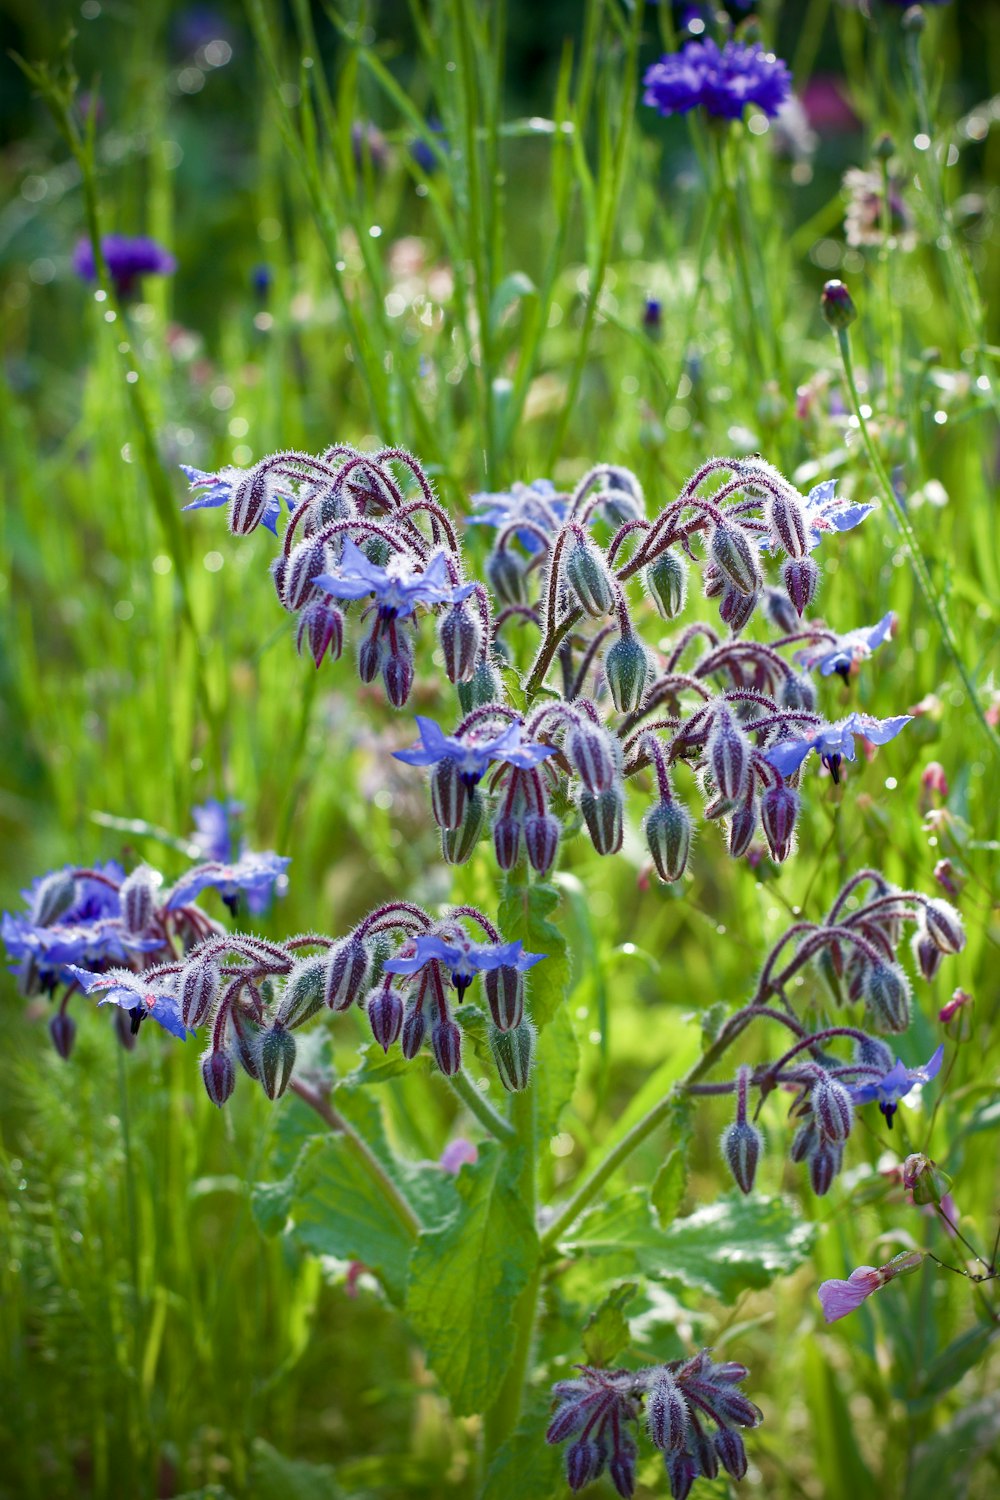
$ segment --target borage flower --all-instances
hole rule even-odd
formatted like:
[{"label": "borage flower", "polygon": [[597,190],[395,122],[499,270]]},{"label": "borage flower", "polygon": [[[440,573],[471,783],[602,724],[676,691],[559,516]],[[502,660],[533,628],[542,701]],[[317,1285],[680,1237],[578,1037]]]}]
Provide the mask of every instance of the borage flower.
[{"label": "borage flower", "polygon": [[205,858],[212,861],[229,862],[238,857],[234,825],[244,811],[242,804],[232,799],[220,800],[210,797],[205,803],[192,807],[192,813],[196,830],[192,842],[198,846]]},{"label": "borage flower", "polygon": [[832,1323],[854,1311],[868,1297],[895,1278],[919,1268],[924,1258],[920,1251],[906,1251],[896,1256],[887,1264],[879,1268],[864,1266],[856,1268],[847,1280],[831,1279],[821,1284],[818,1293],[826,1323]]},{"label": "borage flower", "polygon": [[805,498],[805,518],[810,530],[809,551],[815,550],[826,535],[853,529],[878,507],[873,503],[858,503],[836,496],[836,480],[826,480],[813,487]]},{"label": "borage flower", "polygon": [[568,502],[565,496],[559,496],[552,482],[547,479],[538,479],[529,483],[515,482],[508,492],[475,492],[471,498],[477,513],[469,517],[468,525],[490,525],[499,531],[518,524],[517,539],[528,552],[533,553],[543,550],[543,544],[533,527],[553,535],[566,519]]},{"label": "borage flower", "polygon": [[934,1078],[940,1070],[944,1049],[941,1043],[925,1065],[908,1069],[898,1057],[894,1066],[883,1077],[851,1088],[850,1090],[854,1103],[860,1105],[877,1102],[890,1128],[898,1105],[911,1091]]},{"label": "borage flower", "polygon": [[855,735],[874,745],[882,745],[895,737],[914,716],[904,715],[880,720],[871,715],[855,712],[834,724],[822,724],[808,731],[803,738],[782,741],[764,752],[764,758],[784,777],[792,775],[812,751],[816,751],[838,785],[841,760],[854,761],[856,757]]},{"label": "borage flower", "polygon": [[728,42],[721,50],[713,40],[690,42],[680,53],[667,55],[648,69],[643,80],[646,90],[643,101],[664,116],[687,112],[701,104],[710,115],[730,120],[741,119],[747,104],[755,104],[769,117],[774,118],[791,93],[791,76],[784,62],[757,45]]},{"label": "borage flower", "polygon": [[[189,465],[179,465],[188,480],[190,491],[196,498],[181,508],[185,511],[228,506],[232,500],[233,488],[245,475],[245,470],[231,466],[225,466],[217,472],[202,471]],[[277,523],[281,515],[281,502],[283,498],[290,511],[294,508],[296,498],[287,492],[274,490],[268,498],[261,522],[273,534],[277,535]],[[205,493],[197,494],[201,489]]]},{"label": "borage flower", "polygon": [[95,974],[79,967],[71,966],[69,970],[85,994],[106,991],[98,1005],[113,1004],[129,1012],[133,1036],[137,1033],[142,1022],[148,1015],[172,1035],[182,1040],[193,1033],[184,1023],[181,1017],[180,1003],[173,990],[172,977],[157,976],[155,971],[145,975],[122,969],[114,969],[102,974]]},{"label": "borage flower", "polygon": [[319,574],[314,580],[315,585],[340,599],[351,601],[374,595],[380,618],[387,621],[409,616],[418,605],[430,606],[461,601],[474,592],[475,584],[457,585],[451,580],[446,556],[439,551],[425,565],[407,554],[395,553],[383,568],[375,564],[347,537],[335,572]]},{"label": "borage flower", "polygon": [[457,933],[446,937],[422,934],[415,938],[413,955],[389,959],[384,965],[384,972],[411,977],[433,961],[439,961],[451,976],[452,982],[461,997],[478,974],[507,969],[523,974],[546,956],[524,952],[522,942],[479,944]]},{"label": "borage flower", "polygon": [[836,673],[847,683],[852,672],[894,633],[896,618],[891,610],[875,626],[859,628],[836,636],[832,643],[828,640],[821,641],[796,653],[796,660],[808,670],[819,669],[821,675],[826,677]]},{"label": "borage flower", "polygon": [[235,863],[209,862],[196,866],[177,881],[169,893],[165,904],[167,909],[173,911],[186,905],[207,888],[217,889],[224,901],[234,912],[241,892],[247,893],[248,897],[262,897],[266,902],[275,884],[284,874],[291,860],[269,851],[261,853],[246,852]]},{"label": "borage flower", "polygon": [[427,766],[446,760],[453,761],[466,788],[471,791],[493,763],[507,764],[523,770],[532,769],[547,757],[557,753],[556,747],[522,740],[524,725],[519,721],[513,722],[497,736],[478,738],[474,729],[465,737],[447,736],[435,721],[422,716],[415,716],[422,744],[394,753],[394,757],[410,765]]}]

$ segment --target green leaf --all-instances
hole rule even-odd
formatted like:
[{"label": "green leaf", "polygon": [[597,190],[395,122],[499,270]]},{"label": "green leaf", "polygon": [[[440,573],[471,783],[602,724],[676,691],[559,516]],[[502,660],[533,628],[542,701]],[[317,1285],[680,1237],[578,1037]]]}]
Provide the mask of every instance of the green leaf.
[{"label": "green leaf", "polygon": [[525,711],[527,702],[520,674],[513,665],[507,664],[500,667],[500,675],[511,701],[512,705],[521,712]]},{"label": "green leaf", "polygon": [[562,1477],[563,1455],[560,1447],[547,1444],[544,1439],[550,1404],[546,1393],[538,1392],[530,1400],[528,1408],[514,1432],[498,1449],[488,1471],[480,1500],[551,1500],[565,1492]]},{"label": "green leaf", "polygon": [[583,1331],[582,1340],[588,1363],[601,1367],[611,1365],[618,1355],[630,1343],[630,1328],[623,1311],[634,1298],[639,1287],[635,1281],[623,1283],[613,1289],[590,1317]]},{"label": "green leaf", "polygon": [[535,1226],[516,1189],[520,1153],[504,1153],[489,1142],[481,1147],[478,1161],[463,1168],[456,1181],[459,1206],[445,1223],[421,1235],[411,1259],[406,1302],[408,1318],[425,1348],[428,1362],[449,1398],[455,1415],[469,1415],[490,1408],[512,1359],[511,1316],[516,1299],[525,1288],[537,1262],[539,1250]]},{"label": "green leaf", "polygon": [[250,1490],[256,1500],[345,1500],[344,1492],[336,1481],[333,1469],[328,1465],[319,1465],[287,1458],[263,1439],[257,1438],[254,1443],[251,1470]]},{"label": "green leaf", "polygon": [[568,1007],[562,1006],[549,1024],[539,1033],[536,1050],[535,1084],[537,1103],[537,1138],[542,1144],[557,1133],[562,1112],[572,1097],[580,1061],[580,1049]]},{"label": "green leaf", "polygon": [[635,1268],[676,1288],[707,1293],[729,1304],[746,1288],[764,1288],[778,1275],[790,1272],[805,1259],[818,1231],[802,1219],[793,1201],[779,1197],[743,1197],[735,1192],[662,1230],[653,1222],[648,1194],[642,1189],[634,1189],[588,1213],[563,1244],[570,1252],[618,1255],[629,1253]]},{"label": "green leaf", "polygon": [[521,299],[537,297],[537,289],[531,279],[524,272],[514,272],[506,277],[497,288],[491,301],[489,319],[491,330],[495,333],[501,325],[507,312]]},{"label": "green leaf", "polygon": [[931,1360],[922,1373],[917,1401],[910,1405],[921,1410],[927,1402],[933,1402],[956,1385],[966,1373],[984,1357],[989,1347],[1000,1335],[1000,1328],[991,1324],[979,1324],[957,1338]]},{"label": "green leaf", "polygon": [[549,919],[560,902],[559,892],[552,886],[543,882],[527,885],[508,881],[499,911],[498,922],[505,941],[521,940],[526,951],[545,954],[545,959],[531,970],[528,980],[527,1006],[538,1028],[542,1028],[552,1019],[568,989],[570,970],[566,941],[560,931]]},{"label": "green leaf", "polygon": [[661,1228],[666,1229],[676,1217],[687,1187],[687,1147],[677,1147],[670,1152],[660,1168],[654,1181],[650,1195],[651,1202]]},{"label": "green leaf", "polygon": [[703,1050],[707,1050],[715,1041],[729,1015],[729,1007],[726,1002],[718,1001],[705,1010],[698,1013],[698,1019],[701,1025]]},{"label": "green leaf", "polygon": [[408,1062],[397,1048],[387,1055],[375,1042],[363,1044],[359,1051],[360,1061],[358,1066],[344,1078],[343,1083],[348,1086],[359,1086],[380,1084],[403,1074],[411,1076],[415,1072],[429,1072],[431,1068],[431,1058],[429,1052],[423,1052]]},{"label": "green leaf", "polygon": [[[939,1500],[943,1495],[949,1500],[961,1500],[968,1493],[974,1467],[980,1459],[995,1456],[1000,1439],[1000,1397],[993,1393],[959,1411],[947,1425],[914,1449],[904,1500]],[[985,1486],[976,1490],[977,1496],[995,1492],[995,1474],[992,1485],[984,1476]]]}]

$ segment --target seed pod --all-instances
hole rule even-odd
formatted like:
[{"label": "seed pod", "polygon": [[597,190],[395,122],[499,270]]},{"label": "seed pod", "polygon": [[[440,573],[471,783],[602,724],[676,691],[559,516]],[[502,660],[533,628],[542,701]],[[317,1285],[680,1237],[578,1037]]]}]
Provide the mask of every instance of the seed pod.
[{"label": "seed pod", "polygon": [[304,605],[313,591],[315,578],[325,571],[327,563],[326,544],[317,538],[307,538],[294,546],[288,556],[287,568],[284,573],[284,603],[289,610],[297,611]]},{"label": "seed pod", "polygon": [[828,1141],[842,1142],[848,1138],[853,1122],[853,1103],[847,1089],[835,1079],[824,1073],[815,1083],[810,1093],[810,1101],[819,1130]]},{"label": "seed pod", "polygon": [[581,792],[579,803],[591,840],[598,854],[606,855],[618,852],[622,845],[624,798],[619,786],[612,787],[596,795],[586,791]]},{"label": "seed pod", "polygon": [[614,588],[606,565],[594,547],[585,541],[577,541],[570,550],[564,561],[563,574],[576,603],[591,617],[600,618],[607,616],[614,609]]},{"label": "seed pod", "polygon": [[725,1470],[737,1481],[745,1477],[748,1468],[745,1446],[739,1433],[728,1427],[721,1427],[714,1433],[714,1442],[718,1456]]},{"label": "seed pod", "polygon": [[218,993],[219,983],[219,970],[212,960],[195,957],[188,962],[181,972],[178,984],[178,995],[182,1019],[185,1025],[195,1029],[202,1025],[212,1009]]},{"label": "seed pod", "polygon": [[231,1028],[233,1035],[233,1049],[236,1059],[247,1075],[256,1081],[260,1081],[260,1038],[264,1027],[237,1004],[230,1011]]},{"label": "seed pod", "polygon": [[308,604],[300,614],[296,638],[298,654],[302,654],[303,647],[307,645],[317,669],[328,652],[333,661],[341,657],[343,646],[343,616],[338,610],[317,600]]},{"label": "seed pod", "polygon": [[324,953],[308,957],[296,963],[285,983],[278,1019],[281,1025],[290,1030],[296,1029],[317,1013],[324,1004],[326,980],[329,964],[328,954]]},{"label": "seed pod", "polygon": [[285,1091],[291,1078],[296,1054],[295,1038],[276,1021],[269,1030],[263,1031],[260,1038],[259,1055],[260,1077],[265,1094],[273,1101],[280,1097]]},{"label": "seed pod", "polygon": [[433,815],[439,827],[449,830],[459,828],[463,820],[468,799],[468,789],[456,761],[448,757],[438,762],[431,771],[430,784]]},{"label": "seed pod", "polygon": [[939,899],[927,901],[923,913],[928,933],[941,952],[947,954],[957,954],[963,950],[966,940],[963,923],[959,913],[951,904]]},{"label": "seed pod", "polygon": [[682,612],[686,599],[688,576],[688,564],[683,555],[672,550],[666,550],[645,571],[644,578],[646,586],[661,617],[671,620]]},{"label": "seed pod", "polygon": [[787,858],[791,848],[799,806],[798,794],[786,785],[782,784],[767,788],[760,799],[761,822],[772,856],[776,862],[781,863]]},{"label": "seed pod", "polygon": [[725,579],[743,594],[756,595],[762,587],[763,581],[756,550],[743,528],[733,521],[723,520],[713,530],[709,548],[709,556]]},{"label": "seed pod", "polygon": [[233,1092],[235,1085],[235,1069],[232,1056],[228,1050],[211,1050],[204,1055],[201,1064],[203,1081],[209,1098],[213,1104],[220,1108],[224,1105]]},{"label": "seed pod", "polygon": [[71,872],[63,870],[51,873],[39,881],[32,900],[30,923],[35,926],[50,926],[72,907],[77,898],[77,882]]},{"label": "seed pod", "polygon": [[49,1032],[54,1047],[60,1057],[67,1060],[71,1054],[77,1030],[75,1020],[65,1011],[60,1009],[51,1018],[49,1022]]},{"label": "seed pod", "polygon": [[519,1092],[526,1088],[529,1080],[533,1053],[535,1028],[527,1017],[523,1016],[515,1027],[503,1030],[491,1024],[488,1029],[490,1047],[501,1083],[508,1092]]},{"label": "seed pod", "polygon": [[796,497],[783,493],[771,496],[767,506],[766,517],[774,543],[780,547],[792,558],[801,558],[807,554],[807,527],[802,506]]},{"label": "seed pod", "polygon": [[326,971],[324,985],[324,1003],[331,1009],[342,1012],[358,999],[368,976],[370,957],[366,946],[356,934],[351,934],[331,949],[326,960]]},{"label": "seed pod", "polygon": [[258,465],[244,472],[241,479],[232,487],[228,518],[230,531],[235,535],[243,536],[252,533],[262,521],[268,506],[269,494],[268,471]]},{"label": "seed pod", "polygon": [[404,1013],[403,1003],[397,992],[391,988],[381,987],[370,995],[367,1004],[367,1011],[374,1038],[385,1054],[399,1036],[403,1025]]},{"label": "seed pod", "polygon": [[475,708],[502,698],[503,690],[501,679],[492,661],[480,659],[475,666],[472,676],[467,682],[458,682],[457,688],[460,705],[464,714],[468,714]]},{"label": "seed pod", "polygon": [[737,634],[748,624],[754,613],[761,597],[758,591],[750,595],[737,589],[731,584],[727,583],[724,587],[720,604],[720,618],[724,624],[728,625],[733,634]]},{"label": "seed pod", "polygon": [[745,797],[749,782],[751,766],[751,749],[746,736],[736,723],[728,709],[722,706],[716,714],[706,747],[707,760],[720,795],[728,801],[735,801]]},{"label": "seed pod", "polygon": [[482,626],[478,614],[463,600],[451,606],[442,616],[438,630],[439,640],[444,658],[446,675],[452,683],[467,682],[471,680],[475,671],[477,655],[482,643]]},{"label": "seed pod", "polygon": [[555,816],[546,813],[529,815],[525,818],[523,828],[525,847],[529,862],[532,868],[541,875],[547,874],[555,861],[561,832],[561,824]]},{"label": "seed pod", "polygon": [[790,559],[785,562],[782,573],[785,589],[797,613],[801,617],[815,596],[819,580],[819,569],[814,560],[808,555],[800,559]]},{"label": "seed pod", "polygon": [[645,831],[648,846],[660,879],[668,883],[678,880],[684,874],[690,851],[693,822],[687,806],[674,800],[668,802],[662,801],[654,806],[646,816]]},{"label": "seed pod", "polygon": [[616,772],[616,758],[607,732],[601,727],[587,723],[573,726],[566,737],[565,751],[568,761],[589,792],[597,793],[606,790],[612,785]]},{"label": "seed pod", "polygon": [[473,792],[468,798],[461,826],[453,830],[442,830],[442,854],[446,862],[455,865],[466,863],[473,853],[485,826],[486,818],[486,801],[478,792]]},{"label": "seed pod", "polygon": [[686,1401],[672,1373],[665,1368],[661,1368],[648,1388],[646,1419],[650,1439],[657,1448],[666,1453],[684,1448],[688,1427],[688,1410]]},{"label": "seed pod", "polygon": [[738,1120],[731,1123],[724,1132],[721,1141],[722,1153],[733,1179],[743,1194],[749,1194],[752,1190],[763,1141],[760,1131],[751,1122]]},{"label": "seed pod", "polygon": [[650,659],[646,648],[634,634],[619,636],[604,656],[604,672],[616,710],[621,713],[628,713],[640,707],[645,695],[650,673]]},{"label": "seed pod", "polygon": [[864,992],[867,1009],[873,1023],[877,1030],[884,1033],[899,1034],[907,1030],[911,1020],[910,985],[904,970],[896,963],[877,962],[868,966],[865,976]]},{"label": "seed pod", "polygon": [[524,1011],[524,984],[523,975],[511,965],[505,965],[484,974],[484,985],[493,1022],[498,1031],[507,1031],[520,1024]]},{"label": "seed pod", "polygon": [[524,603],[527,595],[525,566],[517,554],[504,548],[491,553],[486,562],[486,573],[491,589],[502,604],[515,605]]},{"label": "seed pod", "polygon": [[434,1058],[441,1072],[447,1076],[452,1076],[459,1072],[461,1065],[461,1033],[457,1024],[450,1019],[437,1021],[433,1026],[431,1041]]}]

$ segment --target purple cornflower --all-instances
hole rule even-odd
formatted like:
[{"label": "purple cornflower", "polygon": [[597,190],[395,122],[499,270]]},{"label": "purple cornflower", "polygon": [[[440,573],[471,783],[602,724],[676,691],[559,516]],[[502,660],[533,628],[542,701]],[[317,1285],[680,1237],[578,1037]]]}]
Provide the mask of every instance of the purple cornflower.
[{"label": "purple cornflower", "polygon": [[507,967],[521,974],[542,960],[546,955],[525,953],[521,941],[506,943],[476,943],[456,932],[448,937],[422,934],[415,938],[413,955],[389,959],[384,965],[384,972],[406,976],[413,976],[431,961],[440,961],[449,973],[460,997],[478,975]]},{"label": "purple cornflower", "polygon": [[784,778],[793,774],[812,751],[816,750],[835,782],[839,784],[839,768],[842,760],[852,761],[856,758],[855,735],[874,745],[885,744],[897,735],[913,716],[903,715],[880,720],[866,713],[854,712],[835,724],[821,724],[808,730],[803,738],[783,741],[764,752],[764,757]]},{"label": "purple cornflower", "polygon": [[817,485],[806,495],[805,510],[805,519],[810,531],[809,551],[814,550],[826,535],[855,528],[878,507],[871,503],[857,503],[836,497],[836,480],[824,480]]},{"label": "purple cornflower", "polygon": [[474,590],[475,584],[457,585],[450,580],[447,558],[439,551],[425,564],[407,554],[394,553],[384,567],[374,564],[350,539],[346,537],[336,573],[320,573],[314,580],[315,585],[342,600],[358,600],[373,594],[382,620],[391,620],[411,615],[416,606],[458,602],[468,597]]},{"label": "purple cornflower", "polygon": [[153,971],[147,976],[123,969],[115,969],[103,974],[96,974],[79,967],[71,966],[69,971],[87,995],[106,990],[98,1005],[110,1003],[128,1011],[131,1016],[131,1028],[133,1035],[137,1033],[142,1020],[149,1016],[172,1035],[182,1040],[193,1033],[182,1021],[179,1001],[173,990],[172,977],[164,977]]},{"label": "purple cornflower", "polygon": [[890,1128],[899,1102],[914,1088],[932,1080],[940,1070],[944,1049],[941,1043],[925,1065],[908,1069],[898,1057],[894,1066],[882,1078],[852,1087],[850,1091],[855,1104],[862,1105],[876,1101]]},{"label": "purple cornflower", "polygon": [[919,1251],[906,1251],[896,1256],[881,1268],[862,1266],[853,1270],[847,1280],[830,1279],[821,1284],[818,1293],[826,1322],[831,1323],[854,1311],[864,1300],[896,1277],[916,1269],[922,1264],[923,1254]]},{"label": "purple cornflower", "polygon": [[[138,278],[147,274],[171,275],[176,269],[176,262],[173,256],[151,238],[143,236],[108,235],[101,239],[102,254],[110,276],[117,291],[122,294],[129,292]],[[80,239],[75,248],[72,261],[73,271],[83,280],[94,281],[97,275],[93,246],[88,239]]]},{"label": "purple cornflower", "polygon": [[477,738],[475,730],[468,732],[468,739],[445,735],[436,721],[422,716],[415,716],[422,744],[394,753],[394,757],[410,765],[427,766],[446,760],[454,761],[463,782],[470,791],[487,771],[491,763],[504,763],[523,770],[532,769],[547,757],[557,753],[556,747],[533,742],[522,742],[523,722],[513,722],[498,735],[488,738]]},{"label": "purple cornflower", "polygon": [[666,55],[648,69],[643,80],[646,90],[643,101],[665,116],[687,112],[701,104],[710,115],[730,120],[741,119],[746,104],[754,104],[773,119],[791,93],[791,75],[783,62],[757,44],[751,46],[730,41],[721,50],[712,39],[689,42],[680,53]]},{"label": "purple cornflower", "polygon": [[[181,508],[186,511],[230,505],[234,487],[245,474],[245,470],[231,466],[225,466],[217,472],[202,471],[192,466],[179,465],[188,480],[190,492],[197,497]],[[289,510],[294,509],[295,499],[290,493],[274,490],[269,497],[260,523],[276,535],[277,531],[277,522],[281,515],[281,499],[285,500]],[[195,493],[203,489],[202,495]]]},{"label": "purple cornflower", "polygon": [[[472,494],[471,499],[477,511],[467,522],[471,525],[488,525],[500,530],[519,523],[527,523],[551,535],[565,522],[568,503],[565,498],[558,498],[556,488],[549,479],[537,479],[529,483],[515,482],[508,492],[480,492]],[[528,552],[535,553],[541,550],[543,545],[535,531],[527,528],[518,530],[517,539]]]},{"label": "purple cornflower", "polygon": [[186,905],[207,888],[216,888],[224,901],[234,912],[241,892],[247,893],[248,898],[261,897],[265,902],[290,863],[290,859],[269,851],[261,853],[246,852],[234,863],[212,861],[196,866],[177,881],[169,893],[165,904],[168,910],[175,910]]},{"label": "purple cornflower", "polygon": [[822,641],[796,653],[796,660],[808,670],[818,669],[824,677],[837,673],[847,682],[852,672],[865,660],[893,633],[896,618],[894,612],[890,611],[874,626],[858,628],[837,636],[834,642]]}]

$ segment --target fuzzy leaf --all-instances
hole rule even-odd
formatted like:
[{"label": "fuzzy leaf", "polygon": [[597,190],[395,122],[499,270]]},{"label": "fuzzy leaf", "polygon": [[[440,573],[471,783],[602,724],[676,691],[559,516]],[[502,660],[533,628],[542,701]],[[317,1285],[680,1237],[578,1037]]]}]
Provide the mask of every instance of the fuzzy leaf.
[{"label": "fuzzy leaf", "polygon": [[638,1288],[636,1282],[626,1282],[613,1289],[590,1317],[582,1334],[583,1347],[589,1364],[605,1367],[611,1365],[619,1354],[630,1343],[630,1327],[623,1311],[634,1298]]},{"label": "fuzzy leaf", "polygon": [[343,1500],[344,1492],[336,1482],[333,1469],[328,1465],[290,1459],[259,1437],[254,1443],[251,1471],[251,1490],[256,1500]]},{"label": "fuzzy leaf", "polygon": [[675,1219],[687,1187],[687,1156],[685,1148],[677,1147],[670,1152],[657,1173],[650,1194],[651,1202],[661,1228],[666,1229]]},{"label": "fuzzy leaf", "polygon": [[529,885],[508,881],[499,912],[499,925],[505,941],[521,940],[526,951],[546,954],[545,960],[532,969],[527,982],[527,1007],[536,1025],[541,1029],[552,1019],[567,991],[570,974],[567,946],[563,935],[549,919],[560,902],[559,892],[551,885],[541,882]]},{"label": "fuzzy leaf", "polygon": [[572,1097],[580,1061],[580,1049],[568,1008],[563,1006],[539,1035],[536,1050],[535,1083],[537,1098],[537,1134],[540,1142],[544,1142],[557,1133],[562,1112]]},{"label": "fuzzy leaf", "polygon": [[528,1408],[515,1431],[499,1448],[489,1468],[480,1500],[552,1500],[563,1493],[562,1472],[563,1458],[561,1448],[544,1442],[544,1433],[550,1413],[550,1403],[545,1393],[538,1392],[531,1399]]}]

